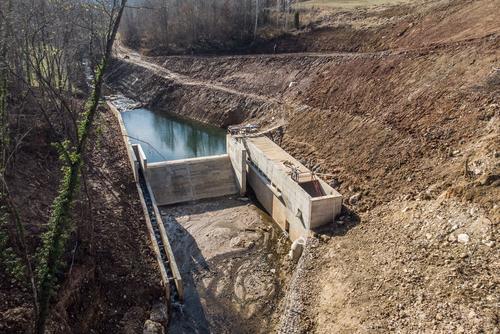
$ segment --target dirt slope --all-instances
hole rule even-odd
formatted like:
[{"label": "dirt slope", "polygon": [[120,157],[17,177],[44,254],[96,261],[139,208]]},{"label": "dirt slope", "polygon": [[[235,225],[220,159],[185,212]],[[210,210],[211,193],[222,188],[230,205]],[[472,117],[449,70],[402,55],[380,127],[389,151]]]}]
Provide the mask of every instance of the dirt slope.
[{"label": "dirt slope", "polygon": [[[61,285],[48,324],[48,330],[52,333],[141,333],[145,320],[149,318],[152,305],[160,300],[163,291],[153,254],[150,248],[141,207],[117,123],[112,113],[103,109],[99,115],[99,132],[92,135],[92,144],[89,148],[86,176],[90,205],[83,184],[81,196],[75,205],[73,221],[74,233],[63,261],[67,266],[67,275],[61,278]],[[53,140],[49,128],[37,113],[30,114],[30,110],[24,110],[24,117],[33,121],[19,124],[33,124],[34,128],[24,140],[18,152],[8,181],[20,211],[21,219],[26,222],[32,250],[40,243],[40,237],[47,220],[52,199],[55,195],[59,174],[59,164],[56,151],[51,144]],[[25,333],[31,314],[30,296],[26,287],[5,274],[3,265],[0,269],[0,333]],[[22,134],[27,128],[18,129]]]},{"label": "dirt slope", "polygon": [[[284,133],[273,136],[279,144],[316,171],[324,174],[345,195],[345,214],[310,240],[309,261],[303,265],[303,282],[295,285],[289,309],[302,311],[289,313],[296,332],[334,333],[339,332],[493,332],[498,325],[499,275],[500,263],[498,250],[500,139],[500,26],[496,11],[499,1],[461,1],[429,1],[377,10],[353,10],[332,13],[307,31],[295,33],[280,40],[280,54],[209,57],[133,57],[117,62],[117,70],[110,79],[112,85],[126,93],[142,97],[154,107],[223,126],[243,120],[265,126],[284,119],[287,123]],[[168,80],[164,81],[166,73],[157,66],[168,68]],[[263,51],[277,42],[261,45]]]}]

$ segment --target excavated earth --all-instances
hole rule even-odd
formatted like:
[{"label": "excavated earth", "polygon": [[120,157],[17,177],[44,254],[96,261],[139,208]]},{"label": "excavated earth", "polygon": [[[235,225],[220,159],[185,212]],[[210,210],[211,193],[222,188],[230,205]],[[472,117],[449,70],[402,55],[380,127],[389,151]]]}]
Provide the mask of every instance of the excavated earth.
[{"label": "excavated earth", "polygon": [[283,333],[371,332],[494,332],[498,327],[500,259],[498,249],[499,200],[500,22],[497,16],[500,0],[438,1],[433,0],[367,10],[359,9],[332,11],[306,28],[276,40],[259,44],[253,52],[269,52],[278,41],[278,54],[252,54],[237,56],[199,56],[147,57],[124,49],[120,49],[108,81],[113,88],[158,110],[172,112],[223,127],[242,122],[258,124],[263,127],[284,123],[284,128],[271,136],[276,142],[330,182],[345,196],[344,213],[333,223],[319,230],[310,238],[304,258],[297,266],[286,293],[286,308],[278,329]]}]

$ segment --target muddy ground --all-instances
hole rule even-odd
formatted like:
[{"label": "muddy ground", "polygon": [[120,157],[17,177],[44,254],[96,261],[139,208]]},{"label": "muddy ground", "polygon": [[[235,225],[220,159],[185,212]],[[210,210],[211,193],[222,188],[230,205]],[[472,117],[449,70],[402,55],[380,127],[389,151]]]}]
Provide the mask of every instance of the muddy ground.
[{"label": "muddy ground", "polygon": [[169,328],[169,333],[269,333],[274,331],[283,308],[282,301],[291,265],[286,257],[289,247],[289,243],[267,214],[257,207],[247,198],[221,198],[193,203],[164,207],[160,209],[183,280],[186,295],[184,305],[175,305]]},{"label": "muddy ground", "polygon": [[355,215],[341,215],[336,222],[318,231],[311,241],[310,261],[302,266],[304,280],[286,293],[292,297],[287,310],[302,310],[299,314],[289,311],[293,330],[288,327],[283,332],[465,332],[469,333],[492,332],[498,327],[499,276],[500,260],[498,251],[500,140],[500,26],[496,12],[500,1],[432,0],[374,10],[352,9],[331,12],[310,27],[282,38],[280,54],[225,56],[146,57],[134,54],[116,61],[110,80],[114,87],[154,107],[222,126],[242,121],[267,126],[285,121],[286,127],[272,136],[279,144],[309,167],[321,174],[345,196],[344,204]]}]

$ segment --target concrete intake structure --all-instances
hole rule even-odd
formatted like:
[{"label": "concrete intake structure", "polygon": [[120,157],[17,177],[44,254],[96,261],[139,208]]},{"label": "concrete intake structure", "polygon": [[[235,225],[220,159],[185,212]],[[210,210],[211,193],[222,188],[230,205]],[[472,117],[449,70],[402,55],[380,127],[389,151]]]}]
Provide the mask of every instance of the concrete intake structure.
[{"label": "concrete intake structure", "polygon": [[342,196],[298,161],[265,136],[255,136],[227,135],[227,141],[228,151],[237,179],[240,192],[246,191],[245,179],[254,191],[257,198],[279,226],[289,234],[289,238],[293,241],[301,237],[307,237],[309,230],[334,221],[335,217],[340,213],[342,204]]},{"label": "concrete intake structure", "polygon": [[228,134],[226,139],[227,153],[222,155],[149,163],[140,144],[131,145],[119,111],[110,102],[108,104],[119,120],[136,181],[138,181],[139,170],[143,171],[145,179],[151,190],[156,205],[161,206],[238,194],[243,196],[247,191],[247,185],[252,188],[258,200],[273,219],[289,236],[292,241],[308,236],[310,230],[333,221],[340,212],[342,204],[342,196],[297,160],[264,135],[236,135]]}]

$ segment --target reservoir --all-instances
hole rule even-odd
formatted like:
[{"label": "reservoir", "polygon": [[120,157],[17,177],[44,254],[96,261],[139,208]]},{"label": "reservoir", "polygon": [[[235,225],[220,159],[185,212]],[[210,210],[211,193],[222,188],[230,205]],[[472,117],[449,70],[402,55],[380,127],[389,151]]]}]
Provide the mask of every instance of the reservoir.
[{"label": "reservoir", "polygon": [[149,162],[156,162],[168,160],[175,160],[215,155],[226,154],[226,135],[224,130],[219,128],[207,125],[202,123],[180,118],[170,114],[155,112],[145,108],[122,111],[121,115],[132,144],[140,144],[144,151]]}]

